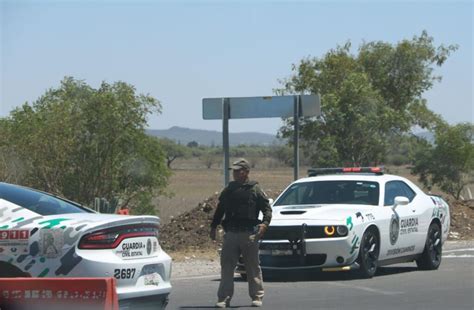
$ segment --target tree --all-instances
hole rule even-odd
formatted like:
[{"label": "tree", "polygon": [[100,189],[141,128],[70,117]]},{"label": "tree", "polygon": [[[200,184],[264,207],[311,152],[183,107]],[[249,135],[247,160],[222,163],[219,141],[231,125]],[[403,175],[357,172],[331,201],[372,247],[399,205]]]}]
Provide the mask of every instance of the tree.
[{"label": "tree", "polygon": [[81,81],[68,77],[62,81],[59,88],[49,90],[31,105],[27,103],[11,112],[9,117],[2,121],[5,135],[6,154],[16,154],[25,174],[21,176],[21,184],[64,196],[72,200],[91,205],[96,197],[120,201],[119,206],[126,205],[132,209],[138,206],[152,214],[155,210],[150,201],[145,203],[143,197],[155,193],[161,193],[166,186],[169,174],[168,170],[164,165],[164,154],[161,146],[146,135],[144,130],[147,115],[153,112],[161,113],[161,106],[158,100],[148,95],[137,95],[133,86],[122,82],[110,84],[103,82],[97,90]]},{"label": "tree", "polygon": [[208,149],[203,151],[200,158],[208,169],[211,169],[214,164],[218,162],[221,157],[222,159],[222,152],[219,148],[213,147],[208,148]]},{"label": "tree", "polygon": [[18,183],[24,173],[21,163],[18,159],[18,157],[10,147],[6,138],[8,133],[7,132],[7,123],[5,119],[0,119],[0,136],[3,139],[0,139],[0,181],[3,181],[13,183]]},{"label": "tree", "polygon": [[415,157],[415,153],[419,151],[420,147],[425,147],[428,142],[423,138],[417,136],[413,134],[408,134],[400,135],[396,134],[389,137],[388,142],[388,146],[386,158],[386,164],[398,166],[411,164]]},{"label": "tree", "polygon": [[271,156],[275,158],[278,162],[283,164],[285,165],[292,166],[293,164],[293,151],[289,146],[285,145],[274,145],[270,147],[271,151]]},{"label": "tree", "polygon": [[[433,44],[433,39],[425,31],[419,37],[415,37],[411,40],[404,40],[394,45],[383,42],[375,42],[363,43],[359,48],[357,55],[351,55],[351,44],[347,43],[328,52],[321,58],[304,58],[297,66],[293,64],[294,75],[282,82],[284,87],[275,91],[280,94],[320,93],[322,116],[301,120],[301,145],[306,156],[310,157],[313,165],[319,166],[356,165],[378,164],[385,159],[388,138],[395,134],[400,135],[407,132],[415,125],[425,128],[432,128],[441,122],[441,118],[428,109],[422,94],[433,86],[433,82],[441,78],[433,75],[433,65],[441,66],[452,52],[456,50],[456,46],[440,46],[436,48]],[[293,120],[288,120],[279,132],[284,138],[292,137]]]},{"label": "tree", "polygon": [[188,148],[179,144],[178,144],[171,140],[166,138],[164,138],[159,140],[165,152],[166,161],[167,165],[168,168],[172,168],[171,167],[172,162],[178,158],[183,158],[187,157],[191,154],[190,153]]},{"label": "tree", "polygon": [[412,173],[418,175],[420,180],[425,186],[430,187],[437,184],[442,190],[451,195],[456,199],[459,199],[462,191],[466,185],[474,183],[474,125],[471,123],[463,123],[453,126],[443,125],[436,129],[435,134],[435,146],[427,144],[417,152],[414,158],[414,165],[412,169]]},{"label": "tree", "polygon": [[187,147],[192,148],[197,148],[199,146],[198,142],[197,142],[193,140],[194,141],[191,141],[187,143]]}]

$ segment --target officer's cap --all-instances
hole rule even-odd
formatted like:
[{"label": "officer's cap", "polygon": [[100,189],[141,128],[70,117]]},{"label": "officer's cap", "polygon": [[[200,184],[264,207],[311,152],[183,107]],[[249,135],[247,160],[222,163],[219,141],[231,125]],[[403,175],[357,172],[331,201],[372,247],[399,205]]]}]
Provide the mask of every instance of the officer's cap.
[{"label": "officer's cap", "polygon": [[249,163],[246,159],[242,158],[232,163],[232,166],[228,169],[233,170],[239,170],[241,169],[250,170],[250,166]]}]

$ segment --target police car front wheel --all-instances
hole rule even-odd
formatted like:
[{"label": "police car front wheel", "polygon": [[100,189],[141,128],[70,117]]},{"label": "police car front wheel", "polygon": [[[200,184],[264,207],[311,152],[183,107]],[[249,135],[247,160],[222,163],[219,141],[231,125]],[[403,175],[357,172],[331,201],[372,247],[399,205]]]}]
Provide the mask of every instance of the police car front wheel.
[{"label": "police car front wheel", "polygon": [[375,228],[369,228],[363,235],[360,246],[359,255],[357,261],[360,267],[359,272],[360,276],[364,278],[370,278],[374,276],[376,272],[378,264],[379,250],[379,237],[377,232]]}]

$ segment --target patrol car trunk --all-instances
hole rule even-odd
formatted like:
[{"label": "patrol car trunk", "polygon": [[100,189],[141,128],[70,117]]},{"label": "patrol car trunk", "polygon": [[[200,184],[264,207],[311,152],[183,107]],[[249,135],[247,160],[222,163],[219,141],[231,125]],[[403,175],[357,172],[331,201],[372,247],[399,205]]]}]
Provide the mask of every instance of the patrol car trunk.
[{"label": "patrol car trunk", "polygon": [[146,237],[155,237],[158,239],[159,218],[152,216],[128,216],[105,214],[73,213],[75,214],[68,214],[49,216],[43,218],[50,223],[50,227],[56,225],[60,226],[64,224],[68,227],[72,227],[77,231],[82,231],[81,237],[78,243],[79,249],[114,249],[124,240],[129,238]]},{"label": "patrol car trunk", "polygon": [[[107,216],[104,217],[104,222],[100,222],[86,230],[79,242],[78,247],[81,249],[115,249],[123,240],[131,238],[148,237],[156,237],[158,240],[159,230],[159,219],[155,217],[139,216],[114,216],[112,218]],[[134,245],[132,242],[131,244],[132,248]]]}]

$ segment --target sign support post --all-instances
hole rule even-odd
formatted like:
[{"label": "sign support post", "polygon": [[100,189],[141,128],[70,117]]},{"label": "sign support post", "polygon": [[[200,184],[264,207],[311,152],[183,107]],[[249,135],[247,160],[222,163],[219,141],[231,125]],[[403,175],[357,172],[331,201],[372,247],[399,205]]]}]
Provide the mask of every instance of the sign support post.
[{"label": "sign support post", "polygon": [[299,120],[300,112],[299,114],[300,109],[299,105],[300,101],[300,96],[294,96],[294,116],[293,114],[294,122],[294,135],[293,139],[294,147],[294,180],[297,180],[299,177]]},{"label": "sign support post", "polygon": [[223,138],[224,160],[224,186],[227,186],[229,182],[230,177],[229,176],[229,160],[230,156],[229,147],[229,126],[230,110],[229,99],[227,98],[223,98],[222,101],[223,111],[222,109],[223,128],[222,133],[223,131]]}]

